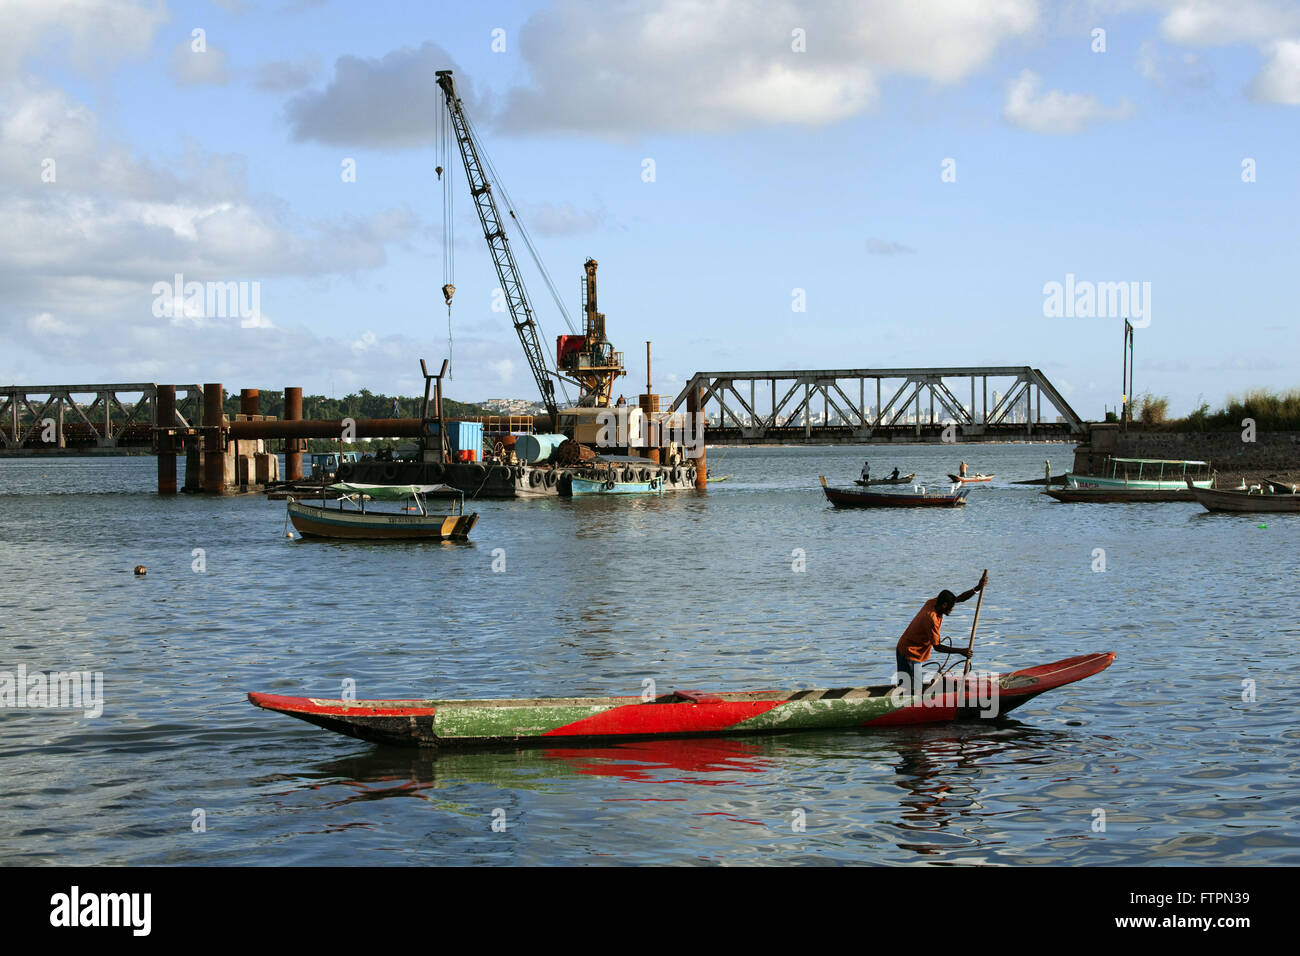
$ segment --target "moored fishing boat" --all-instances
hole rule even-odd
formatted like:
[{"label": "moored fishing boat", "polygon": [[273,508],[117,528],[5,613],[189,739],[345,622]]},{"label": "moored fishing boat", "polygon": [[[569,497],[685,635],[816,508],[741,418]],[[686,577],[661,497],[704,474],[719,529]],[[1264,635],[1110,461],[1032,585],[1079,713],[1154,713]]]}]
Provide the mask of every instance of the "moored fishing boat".
[{"label": "moored fishing boat", "polygon": [[570,480],[570,494],[575,497],[588,495],[611,494],[641,494],[662,493],[664,485],[662,477],[654,476],[645,481],[616,481],[612,479],[588,478],[573,476]]},{"label": "moored fishing boat", "polygon": [[1149,503],[1190,502],[1194,500],[1191,492],[1184,488],[1180,490],[1160,489],[1073,488],[1067,487],[1062,489],[1047,489],[1043,493],[1059,501],[1069,503]]},{"label": "moored fishing boat", "polygon": [[1042,693],[1097,674],[1111,664],[1115,654],[1107,652],[1079,656],[1006,674],[947,675],[914,696],[893,685],[821,690],[765,691],[714,694],[696,690],[674,692],[645,700],[636,697],[546,698],[507,700],[341,700],[248,693],[251,704],[371,742],[411,746],[452,747],[508,745],[639,738],[772,733],[824,729],[882,728],[1001,717]]},{"label": "moored fishing boat", "polygon": [[1108,461],[1110,473],[1101,475],[1079,475],[1068,471],[1065,475],[1067,490],[1102,490],[1120,493],[1135,491],[1175,491],[1183,493],[1178,497],[1170,499],[1147,498],[1142,500],[1192,500],[1187,492],[1188,481],[1197,488],[1212,488],[1213,475],[1208,462],[1196,460],[1133,459],[1111,457]]},{"label": "moored fishing boat", "polygon": [[[378,485],[338,483],[327,487],[337,494],[337,508],[328,506],[323,499],[318,503],[288,498],[287,518],[303,537],[378,540],[417,539],[440,540],[466,540],[477,519],[477,513],[464,513],[462,493],[448,485]],[[437,513],[429,510],[426,495],[457,495],[456,503],[451,513]],[[367,503],[373,500],[403,502],[403,510],[399,512],[367,510]]]},{"label": "moored fishing boat", "polygon": [[1205,489],[1193,487],[1189,481],[1188,490],[1203,507],[1210,511],[1245,513],[1300,513],[1300,495],[1290,486],[1274,481],[1266,481],[1264,485],[1237,489]]},{"label": "moored fishing boat", "polygon": [[836,507],[963,507],[970,488],[961,488],[950,494],[927,492],[923,489],[912,493],[884,492],[874,492],[856,489],[829,487],[824,476],[819,476],[820,483],[827,499]]}]

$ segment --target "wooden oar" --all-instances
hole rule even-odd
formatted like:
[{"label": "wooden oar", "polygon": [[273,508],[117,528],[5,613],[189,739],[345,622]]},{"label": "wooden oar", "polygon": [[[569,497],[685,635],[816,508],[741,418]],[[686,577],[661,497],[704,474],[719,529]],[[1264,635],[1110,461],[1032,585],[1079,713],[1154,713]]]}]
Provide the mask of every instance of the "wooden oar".
[{"label": "wooden oar", "polygon": [[[973,644],[980,613],[984,591],[987,585],[986,575],[988,569],[984,569],[982,580],[985,584],[981,587],[977,601],[977,605],[972,625],[970,638],[968,646],[968,652],[973,652]],[[969,653],[965,660],[963,675],[965,677],[969,673],[971,661]]]}]

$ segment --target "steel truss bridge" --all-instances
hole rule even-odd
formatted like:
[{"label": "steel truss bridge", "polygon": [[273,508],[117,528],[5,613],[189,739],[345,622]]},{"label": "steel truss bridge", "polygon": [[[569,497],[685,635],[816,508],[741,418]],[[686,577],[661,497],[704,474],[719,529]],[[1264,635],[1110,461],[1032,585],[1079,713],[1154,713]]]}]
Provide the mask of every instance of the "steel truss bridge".
[{"label": "steel truss bridge", "polygon": [[[1087,425],[1040,370],[1027,366],[912,368],[698,372],[674,399],[669,411],[702,409],[708,418],[709,444],[847,444],[920,441],[1077,440],[1087,434]],[[1052,419],[1043,420],[1044,397]]]},{"label": "steel truss bridge", "polygon": [[[158,385],[151,383],[102,384],[0,387],[0,455],[59,454],[103,454],[148,453],[153,450]],[[185,398],[176,400],[176,427],[189,428],[203,417],[203,388],[198,385],[177,385],[177,393],[185,392]]]}]

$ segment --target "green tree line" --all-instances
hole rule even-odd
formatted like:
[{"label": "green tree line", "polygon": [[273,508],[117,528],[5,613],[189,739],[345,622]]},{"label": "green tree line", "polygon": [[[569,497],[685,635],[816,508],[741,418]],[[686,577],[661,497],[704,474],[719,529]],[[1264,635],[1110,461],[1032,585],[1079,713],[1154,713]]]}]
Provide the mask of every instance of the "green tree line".
[{"label": "green tree line", "polygon": [[[424,397],[394,396],[371,392],[365,388],[337,399],[319,395],[303,395],[303,417],[312,420],[419,418]],[[371,450],[386,445],[394,445],[414,439],[343,443],[327,439],[310,439],[306,441],[308,451]],[[283,420],[284,414],[284,395],[282,390],[259,390],[258,414]],[[443,399],[443,414],[449,418],[486,416],[492,413],[476,405]],[[223,410],[232,420],[240,411],[240,398],[238,393],[227,392],[223,398]],[[280,450],[281,442],[267,442],[268,450]]]}]

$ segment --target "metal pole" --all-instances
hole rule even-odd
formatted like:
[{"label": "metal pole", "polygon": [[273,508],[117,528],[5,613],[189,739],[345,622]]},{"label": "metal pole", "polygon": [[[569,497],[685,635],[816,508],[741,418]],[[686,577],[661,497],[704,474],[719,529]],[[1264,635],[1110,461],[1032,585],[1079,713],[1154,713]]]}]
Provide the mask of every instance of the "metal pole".
[{"label": "metal pole", "polygon": [[1128,322],[1125,318],[1124,333],[1122,372],[1122,400],[1120,416],[1121,429],[1127,430],[1128,399],[1128,366],[1129,344]]}]

